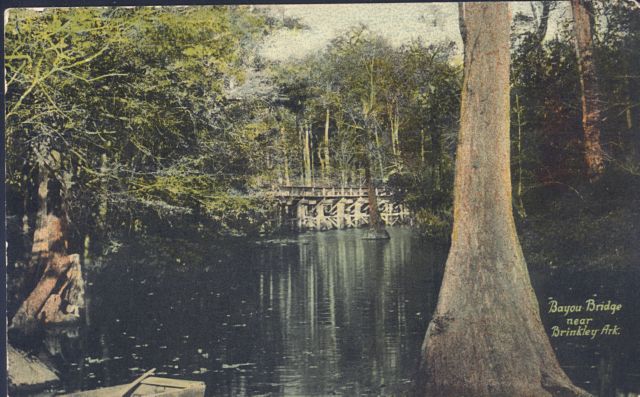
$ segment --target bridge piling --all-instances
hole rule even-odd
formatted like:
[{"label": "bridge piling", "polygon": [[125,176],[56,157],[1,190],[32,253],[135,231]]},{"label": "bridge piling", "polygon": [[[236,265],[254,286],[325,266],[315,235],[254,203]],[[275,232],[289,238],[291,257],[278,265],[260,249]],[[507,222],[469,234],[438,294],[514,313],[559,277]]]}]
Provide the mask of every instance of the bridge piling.
[{"label": "bridge piling", "polygon": [[[361,187],[346,187],[286,186],[282,186],[274,193],[284,208],[281,213],[293,218],[281,220],[283,224],[295,225],[296,230],[316,230],[339,229],[366,226],[369,222],[369,214],[367,190]],[[409,220],[409,214],[404,205],[395,203],[391,194],[384,188],[377,188],[376,192],[378,200],[379,212],[383,221],[387,225],[399,224]]]},{"label": "bridge piling", "polygon": [[343,229],[345,225],[345,200],[346,199],[342,198],[336,203],[336,214],[337,228],[339,229]]}]

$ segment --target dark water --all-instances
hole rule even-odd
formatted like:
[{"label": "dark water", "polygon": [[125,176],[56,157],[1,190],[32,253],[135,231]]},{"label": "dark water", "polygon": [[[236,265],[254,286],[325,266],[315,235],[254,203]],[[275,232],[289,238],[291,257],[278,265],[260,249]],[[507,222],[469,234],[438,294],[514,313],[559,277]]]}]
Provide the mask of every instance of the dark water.
[{"label": "dark water", "polygon": [[[206,381],[208,396],[267,395],[401,395],[410,390],[424,333],[435,304],[447,248],[421,240],[408,229],[390,229],[392,240],[385,242],[362,241],[362,230],[331,231],[305,234],[282,240],[236,240],[223,244],[182,241],[150,241],[135,244],[112,256],[99,273],[89,276],[87,323],[80,331],[80,337],[62,343],[63,376],[68,390],[87,389],[128,382],[146,370],[155,367],[160,375]],[[587,341],[582,338],[552,338],[562,364],[574,382],[597,393],[604,378],[615,389],[640,391],[638,341],[630,337],[638,335],[638,275],[610,276],[607,280],[591,275],[563,275],[548,273],[532,275],[548,327],[566,320],[545,310],[548,296],[563,302],[578,302],[594,295],[624,301],[624,310],[615,319],[623,328],[623,335]]]}]

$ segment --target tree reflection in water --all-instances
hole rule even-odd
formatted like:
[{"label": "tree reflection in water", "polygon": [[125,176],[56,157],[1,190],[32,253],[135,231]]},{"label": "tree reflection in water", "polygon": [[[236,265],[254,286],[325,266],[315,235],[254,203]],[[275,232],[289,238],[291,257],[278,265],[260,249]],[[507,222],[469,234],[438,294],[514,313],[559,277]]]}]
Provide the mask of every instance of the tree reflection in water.
[{"label": "tree reflection in water", "polygon": [[[391,241],[362,241],[362,229],[308,233],[284,239],[236,239],[221,243],[186,241],[141,241],[111,257],[99,275],[92,274],[87,287],[90,321],[82,330],[80,343],[64,344],[63,376],[69,389],[87,389],[127,382],[146,369],[156,367],[161,375],[206,381],[208,395],[355,395],[400,394],[410,389],[429,316],[435,305],[447,248],[433,244],[406,228],[390,228]],[[577,384],[597,394],[601,378],[607,378],[617,389],[638,387],[632,375],[640,372],[632,355],[640,351],[637,341],[608,339],[591,346],[571,338],[554,338],[553,343],[563,367]],[[531,274],[547,329],[551,322],[543,307],[550,295],[569,303],[597,293],[602,297],[614,293],[624,306],[622,322],[630,338],[639,328],[632,302],[638,302],[637,275],[608,276],[606,284],[603,277],[543,272]],[[611,375],[611,357],[615,357],[616,375]]]}]

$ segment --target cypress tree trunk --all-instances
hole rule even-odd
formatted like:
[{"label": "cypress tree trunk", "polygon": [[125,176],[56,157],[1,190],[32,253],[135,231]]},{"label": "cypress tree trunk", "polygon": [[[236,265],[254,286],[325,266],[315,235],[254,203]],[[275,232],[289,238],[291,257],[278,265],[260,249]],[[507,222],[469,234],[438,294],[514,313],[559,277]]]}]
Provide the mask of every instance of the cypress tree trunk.
[{"label": "cypress tree trunk", "polygon": [[367,187],[369,210],[370,220],[369,224],[370,228],[379,229],[381,224],[379,217],[377,201],[377,197],[375,193],[375,188],[373,183],[371,173],[370,166],[368,163],[365,169],[365,176]]},{"label": "cypress tree trunk", "polygon": [[32,291],[21,305],[11,321],[10,329],[24,335],[31,335],[41,323],[52,322],[72,321],[77,318],[79,306],[83,306],[83,285],[80,267],[80,259],[78,254],[67,255],[67,209],[65,201],[68,193],[65,184],[68,174],[62,183],[51,176],[51,170],[60,170],[62,164],[59,153],[50,152],[43,144],[40,155],[42,159],[39,169],[38,206],[36,228],[33,238],[31,266],[36,269],[38,279]]},{"label": "cypress tree trunk", "polygon": [[383,240],[391,238],[385,228],[384,224],[380,218],[378,210],[378,204],[375,187],[371,173],[371,162],[368,154],[367,157],[365,167],[365,176],[367,187],[369,211],[369,229],[365,235],[364,239],[371,240]]},{"label": "cypress tree trunk", "polygon": [[593,54],[592,3],[588,0],[571,0],[574,25],[575,42],[581,88],[582,121],[584,136],[584,153],[588,176],[593,180],[597,179],[604,171],[604,164],[603,153],[600,141],[600,122],[601,114],[596,69]]},{"label": "cypress tree trunk", "polygon": [[49,193],[48,187],[49,181],[49,171],[43,160],[39,162],[37,191],[38,201],[38,208],[36,212],[36,220],[31,253],[31,258],[29,266],[29,271],[30,275],[34,280],[37,275],[45,266],[50,253],[49,252],[48,232],[46,227],[47,215],[47,201]]},{"label": "cypress tree trunk", "polygon": [[420,394],[431,397],[515,397],[575,396],[587,395],[572,384],[560,367],[541,321],[537,299],[532,288],[513,220],[510,169],[509,110],[509,70],[510,64],[509,43],[510,15],[508,3],[465,3],[464,20],[466,28],[465,71],[461,103],[461,122],[457,151],[454,196],[454,225],[451,246],[436,310],[428,327],[423,345],[423,360],[420,371]]},{"label": "cypress tree trunk", "polygon": [[522,119],[523,108],[521,107],[518,94],[515,95],[516,103],[516,108],[515,108],[517,119],[517,128],[518,132],[517,137],[517,157],[518,179],[516,193],[517,203],[519,215],[524,218],[526,216],[526,212],[523,201],[523,178],[522,155],[522,128],[523,124]]}]

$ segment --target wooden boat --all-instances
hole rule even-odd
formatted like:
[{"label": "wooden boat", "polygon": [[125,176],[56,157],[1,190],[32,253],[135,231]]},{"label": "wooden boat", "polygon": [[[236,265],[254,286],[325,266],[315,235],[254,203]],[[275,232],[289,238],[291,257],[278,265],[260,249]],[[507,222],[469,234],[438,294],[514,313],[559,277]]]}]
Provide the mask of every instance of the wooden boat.
[{"label": "wooden boat", "polygon": [[60,395],[57,397],[204,397],[205,389],[205,382],[173,379],[159,377],[147,376],[154,371],[149,372],[137,379],[132,383],[92,390]]}]

